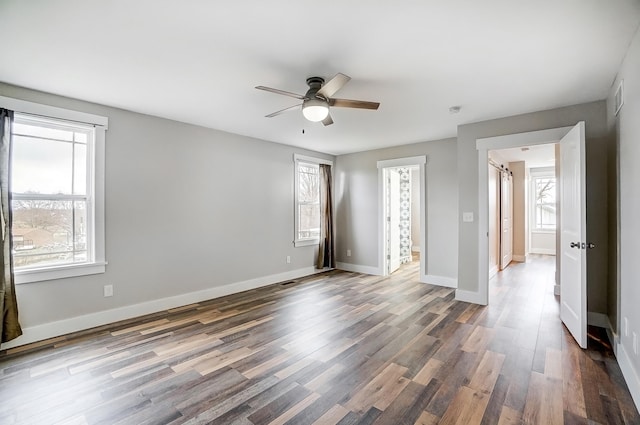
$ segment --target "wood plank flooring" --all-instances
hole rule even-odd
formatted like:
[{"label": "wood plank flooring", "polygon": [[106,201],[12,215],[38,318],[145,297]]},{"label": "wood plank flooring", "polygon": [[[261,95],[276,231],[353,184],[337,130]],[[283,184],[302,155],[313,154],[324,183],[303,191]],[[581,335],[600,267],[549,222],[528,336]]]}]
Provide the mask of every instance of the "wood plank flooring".
[{"label": "wood plank flooring", "polygon": [[491,284],[491,306],[483,307],[455,301],[453,290],[417,282],[417,262],[404,266],[390,278],[335,271],[221,298],[14,349],[0,353],[0,424],[341,424],[640,424],[640,418],[610,348],[597,340],[606,341],[606,333],[593,327],[588,350],[580,350],[558,319],[558,300],[553,295],[553,257],[537,257],[527,264],[513,264]]}]

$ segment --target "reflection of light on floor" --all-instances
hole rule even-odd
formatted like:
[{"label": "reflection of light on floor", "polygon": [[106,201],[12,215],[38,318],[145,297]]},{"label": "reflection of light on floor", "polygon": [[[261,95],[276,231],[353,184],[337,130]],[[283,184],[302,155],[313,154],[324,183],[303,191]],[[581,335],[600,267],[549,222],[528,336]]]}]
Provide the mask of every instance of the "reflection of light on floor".
[{"label": "reflection of light on floor", "polygon": [[331,342],[332,329],[335,329],[335,315],[341,311],[332,308],[331,304],[342,296],[332,296],[330,297],[325,295],[326,290],[313,288],[302,298],[294,301],[283,311],[284,315],[281,320],[288,322],[290,328],[294,329],[294,336],[288,343],[283,345],[284,349],[297,354],[310,353],[326,345]]}]

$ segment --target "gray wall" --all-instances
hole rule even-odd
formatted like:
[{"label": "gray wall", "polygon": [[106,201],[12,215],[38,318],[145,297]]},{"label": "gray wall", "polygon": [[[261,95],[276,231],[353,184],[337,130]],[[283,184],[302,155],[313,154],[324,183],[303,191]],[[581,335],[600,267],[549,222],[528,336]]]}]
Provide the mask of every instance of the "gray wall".
[{"label": "gray wall", "polygon": [[[300,153],[335,160],[332,156],[154,117],[0,84],[0,95],[106,116],[110,119],[106,142],[106,274],[18,285],[16,290],[23,328],[32,326],[248,280],[313,267],[317,250],[315,246],[294,248],[293,153]],[[103,298],[104,284],[114,285],[114,297]],[[291,255],[291,264],[286,264],[286,255]]]},{"label": "gray wall", "polygon": [[[621,362],[629,362],[635,373],[635,382],[631,380],[634,375],[625,373],[626,379],[638,405],[640,401],[640,380],[640,355],[633,352],[633,332],[640,338],[640,260],[640,221],[640,174],[639,170],[640,156],[640,31],[635,36],[612,89],[608,101],[608,116],[612,131],[616,135],[619,148],[619,222],[620,231],[618,248],[619,252],[619,287],[610,288],[611,295],[615,294],[616,302],[611,299],[610,317],[617,325],[622,351],[618,349],[617,355]],[[617,118],[614,114],[614,95],[620,80],[624,80],[624,105]],[[624,323],[625,318],[629,324],[629,329],[627,334],[623,326],[619,328],[620,320]],[[611,317],[616,311],[620,314],[616,317]]]},{"label": "gray wall", "polygon": [[[361,266],[382,267],[378,263],[378,176],[377,161],[423,155],[427,155],[426,174],[426,229],[420,229],[426,234],[427,248],[427,274],[455,279],[457,275],[457,228],[456,215],[457,211],[456,146],[456,139],[445,139],[371,151],[338,156],[336,163],[336,237],[337,261]],[[346,249],[351,249],[352,257],[346,257]]]},{"label": "gray wall", "polygon": [[606,313],[607,291],[606,285],[608,269],[607,262],[608,239],[606,235],[607,221],[607,164],[606,155],[602,155],[608,141],[606,119],[606,101],[588,103],[458,126],[457,161],[459,190],[459,225],[458,288],[474,292],[478,292],[478,222],[463,223],[461,219],[462,213],[467,211],[474,212],[474,216],[478,218],[478,153],[476,149],[476,140],[482,138],[548,129],[574,125],[580,121],[586,121],[587,167],[587,238],[599,247],[589,252],[588,289],[588,311]]}]

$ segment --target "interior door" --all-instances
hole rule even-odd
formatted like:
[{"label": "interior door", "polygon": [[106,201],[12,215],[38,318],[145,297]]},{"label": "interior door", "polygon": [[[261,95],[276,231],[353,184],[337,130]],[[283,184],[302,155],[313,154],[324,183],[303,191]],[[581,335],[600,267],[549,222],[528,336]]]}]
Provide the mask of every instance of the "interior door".
[{"label": "interior door", "polygon": [[388,273],[390,274],[397,270],[400,266],[401,243],[400,242],[400,172],[396,169],[388,169],[388,209],[387,213],[388,233]]},{"label": "interior door", "polygon": [[500,177],[500,173],[493,165],[488,165],[488,171],[489,185],[488,189],[489,205],[489,278],[493,277],[497,272],[499,267],[500,248],[499,243],[501,230],[500,229],[499,198],[500,186],[501,182]]},{"label": "interior door", "polygon": [[585,349],[587,345],[587,322],[586,305],[587,301],[586,280],[586,212],[585,179],[585,127],[584,122],[579,122],[560,142],[560,193],[561,239],[560,243],[561,265],[560,299],[561,303],[560,315],[563,322],[580,346]]},{"label": "interior door", "polygon": [[511,174],[508,172],[502,172],[501,199],[501,254],[500,269],[502,270],[506,268],[512,260],[513,256],[513,182]]}]

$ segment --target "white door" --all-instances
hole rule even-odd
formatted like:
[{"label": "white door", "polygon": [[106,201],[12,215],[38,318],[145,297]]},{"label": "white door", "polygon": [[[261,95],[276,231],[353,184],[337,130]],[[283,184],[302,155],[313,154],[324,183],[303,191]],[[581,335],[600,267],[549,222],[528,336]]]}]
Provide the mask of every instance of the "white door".
[{"label": "white door", "polygon": [[500,269],[502,270],[506,268],[512,260],[513,254],[513,182],[512,177],[509,172],[502,172],[501,200],[501,256]]},{"label": "white door", "polygon": [[585,165],[585,129],[584,122],[579,122],[560,142],[560,178],[561,244],[560,248],[561,290],[560,298],[561,304],[560,315],[563,322],[581,347],[585,349],[587,345],[586,282],[586,228]]},{"label": "white door", "polygon": [[388,209],[387,213],[388,233],[388,273],[390,274],[397,270],[400,266],[400,181],[400,175],[398,169],[388,169]]},{"label": "white door", "polygon": [[501,172],[489,164],[488,168],[489,188],[488,186],[489,205],[489,278],[492,278],[497,272],[499,267],[500,247],[499,243],[501,230],[500,229],[499,198],[500,186],[501,182],[500,178]]}]

